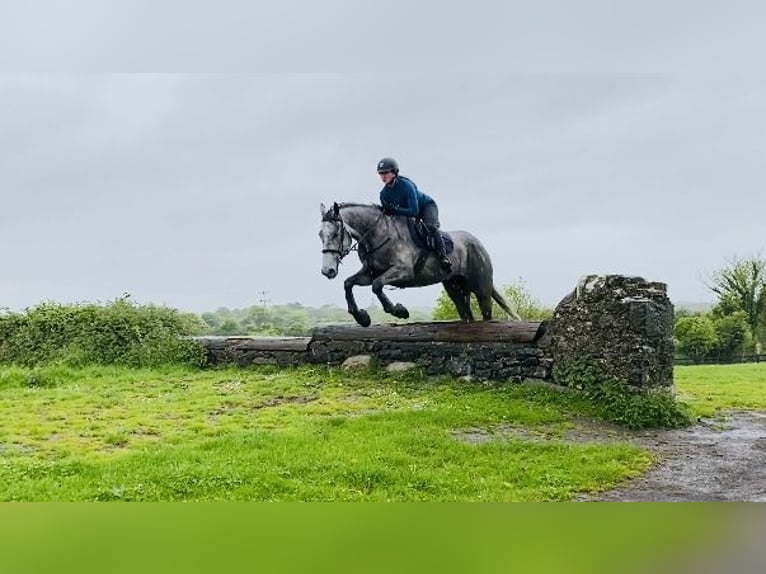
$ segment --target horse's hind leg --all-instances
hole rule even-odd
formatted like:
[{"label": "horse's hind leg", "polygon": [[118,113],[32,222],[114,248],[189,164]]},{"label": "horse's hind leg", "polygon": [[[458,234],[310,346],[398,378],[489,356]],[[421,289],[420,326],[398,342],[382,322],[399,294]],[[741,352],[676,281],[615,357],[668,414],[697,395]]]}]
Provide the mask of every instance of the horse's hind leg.
[{"label": "horse's hind leg", "polygon": [[483,320],[487,321],[492,319],[493,307],[493,303],[491,293],[479,292],[475,292],[481,312]]},{"label": "horse's hind leg", "polygon": [[472,322],[476,320],[475,319],[471,305],[471,290],[467,281],[463,277],[459,277],[455,279],[457,284],[460,288],[464,294],[465,308],[468,322]]},{"label": "horse's hind leg", "polygon": [[470,295],[457,280],[452,279],[442,283],[445,289],[445,290],[455,306],[459,316],[462,321],[469,322],[473,321],[473,316],[470,307]]}]

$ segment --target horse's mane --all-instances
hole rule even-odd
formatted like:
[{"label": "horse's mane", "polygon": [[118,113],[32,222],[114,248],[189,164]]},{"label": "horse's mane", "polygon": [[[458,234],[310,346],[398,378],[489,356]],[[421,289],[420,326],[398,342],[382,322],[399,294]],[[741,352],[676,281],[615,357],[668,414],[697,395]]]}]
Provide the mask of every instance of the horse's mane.
[{"label": "horse's mane", "polygon": [[344,202],[338,204],[341,209],[347,207],[364,207],[382,209],[381,205],[373,203],[366,203]]},{"label": "horse's mane", "polygon": [[[336,202],[339,209],[348,208],[360,207],[373,209],[382,210],[382,206],[378,204],[372,203],[341,202]],[[334,220],[333,214],[334,208],[332,207],[326,210],[326,212],[323,218],[324,221],[330,221]]]}]

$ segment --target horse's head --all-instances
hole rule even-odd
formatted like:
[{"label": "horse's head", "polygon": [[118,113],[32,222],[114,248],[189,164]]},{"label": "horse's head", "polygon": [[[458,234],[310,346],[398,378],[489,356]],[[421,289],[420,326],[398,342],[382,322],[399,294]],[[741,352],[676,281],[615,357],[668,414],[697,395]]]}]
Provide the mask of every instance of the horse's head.
[{"label": "horse's head", "polygon": [[331,280],[338,275],[338,268],[341,260],[349,253],[352,243],[352,237],[340,215],[340,206],[335,202],[329,210],[321,203],[322,222],[319,234],[322,244],[323,261],[321,273]]}]

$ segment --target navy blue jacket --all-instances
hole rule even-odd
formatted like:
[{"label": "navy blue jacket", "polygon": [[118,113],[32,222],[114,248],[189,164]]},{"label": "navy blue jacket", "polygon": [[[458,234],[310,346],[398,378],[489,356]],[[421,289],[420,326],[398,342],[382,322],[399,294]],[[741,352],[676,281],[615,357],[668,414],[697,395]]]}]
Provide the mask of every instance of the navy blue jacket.
[{"label": "navy blue jacket", "polygon": [[380,193],[380,200],[383,207],[397,215],[404,215],[410,217],[418,217],[422,214],[424,207],[430,203],[435,203],[433,198],[419,190],[413,181],[399,174],[393,182],[393,185],[385,185]]}]

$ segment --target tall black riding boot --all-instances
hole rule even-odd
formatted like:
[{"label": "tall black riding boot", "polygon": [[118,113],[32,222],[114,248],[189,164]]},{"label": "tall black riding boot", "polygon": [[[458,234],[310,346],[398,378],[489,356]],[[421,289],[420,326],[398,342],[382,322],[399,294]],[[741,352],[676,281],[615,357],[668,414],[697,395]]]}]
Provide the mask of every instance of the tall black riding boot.
[{"label": "tall black riding boot", "polygon": [[452,263],[446,254],[446,250],[443,237],[439,229],[431,230],[431,235],[434,245],[436,253],[439,257],[441,266],[444,271],[448,273],[452,272]]}]

